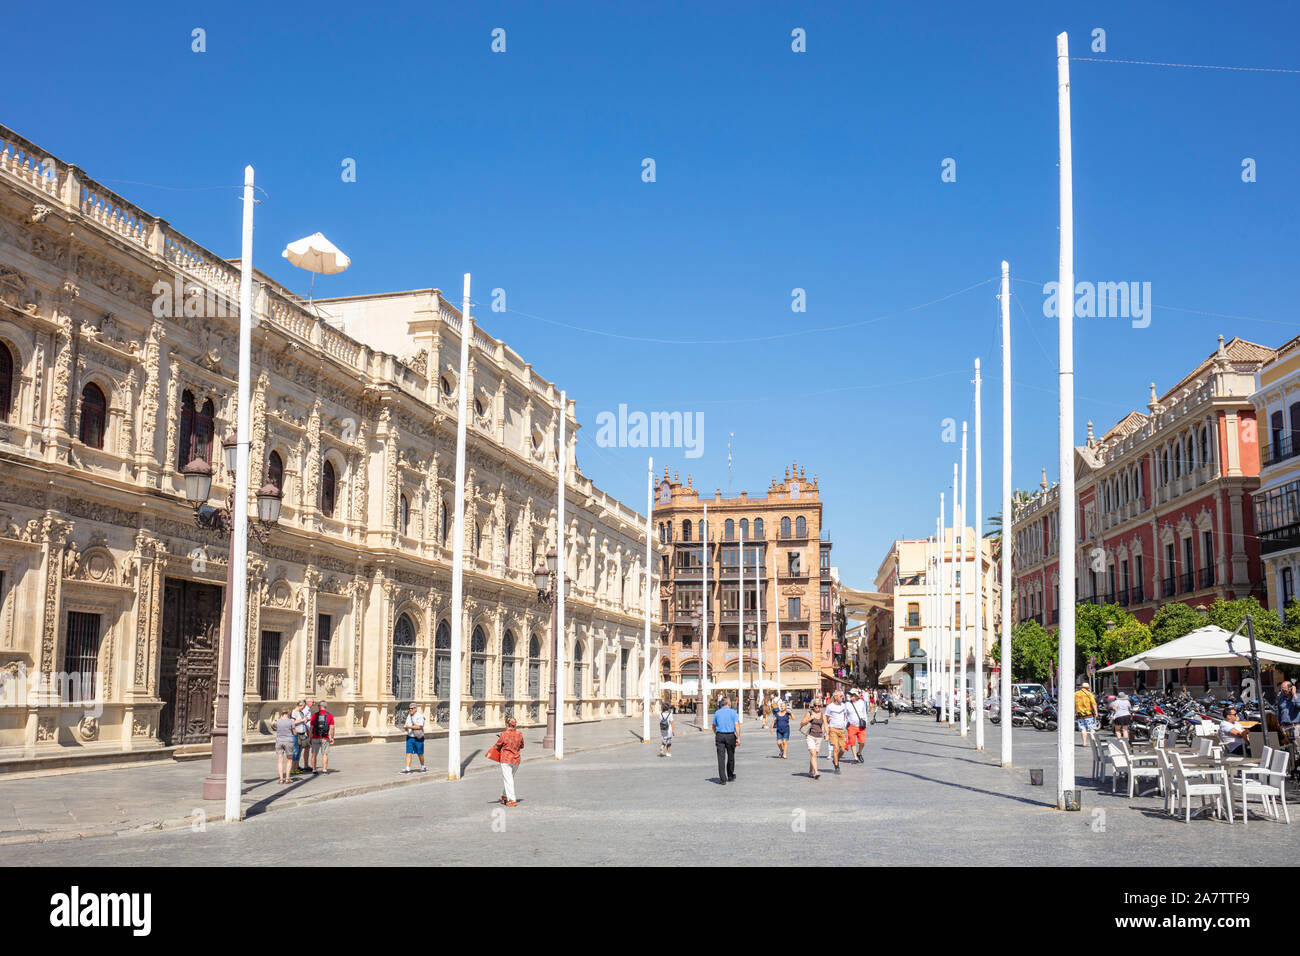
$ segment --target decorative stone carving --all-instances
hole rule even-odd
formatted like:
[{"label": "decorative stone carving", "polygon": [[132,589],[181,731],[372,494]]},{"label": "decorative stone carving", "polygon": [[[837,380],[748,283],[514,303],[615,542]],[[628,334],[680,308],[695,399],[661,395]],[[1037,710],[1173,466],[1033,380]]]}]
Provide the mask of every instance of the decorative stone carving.
[{"label": "decorative stone carving", "polygon": [[42,224],[52,211],[52,207],[39,203],[33,205],[32,210],[28,218],[28,222],[32,224]]},{"label": "decorative stone carving", "polygon": [[57,740],[57,716],[52,714],[41,714],[38,719],[37,734],[37,743],[54,742]]},{"label": "decorative stone carving", "polygon": [[85,716],[77,723],[76,728],[77,736],[84,742],[92,742],[98,739],[99,733],[99,723],[98,719],[89,716]]}]

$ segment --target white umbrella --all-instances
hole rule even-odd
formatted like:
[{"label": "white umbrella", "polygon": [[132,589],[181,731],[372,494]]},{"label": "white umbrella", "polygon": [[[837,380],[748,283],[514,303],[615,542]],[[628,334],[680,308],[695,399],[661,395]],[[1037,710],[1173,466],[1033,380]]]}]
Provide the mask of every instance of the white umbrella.
[{"label": "white umbrella", "polygon": [[[313,274],[312,281],[312,290],[314,291],[314,274],[336,274],[346,270],[350,264],[350,259],[320,233],[318,232],[312,235],[292,242],[282,252],[282,256],[295,266],[309,271]],[[313,292],[309,291],[309,301]]]},{"label": "white umbrella", "polygon": [[[1249,639],[1243,634],[1234,635],[1220,627],[1208,625],[1179,638],[1101,669],[1102,672],[1153,670],[1171,670],[1193,666],[1238,667],[1250,666]],[[1256,639],[1255,648],[1260,661],[1278,664],[1300,664],[1300,654]]]}]

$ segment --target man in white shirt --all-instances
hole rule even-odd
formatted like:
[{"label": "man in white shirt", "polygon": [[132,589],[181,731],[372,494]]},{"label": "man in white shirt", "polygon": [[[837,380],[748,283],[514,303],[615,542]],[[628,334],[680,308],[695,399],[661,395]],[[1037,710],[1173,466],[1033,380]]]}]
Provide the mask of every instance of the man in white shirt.
[{"label": "man in white shirt", "polygon": [[424,753],[424,737],[426,720],[415,702],[411,702],[404,727],[407,735],[406,740],[406,748],[405,767],[400,773],[407,774],[411,773],[411,759],[413,755],[418,756],[420,765],[418,772],[426,772]]},{"label": "man in white shirt", "polygon": [[290,714],[294,733],[293,750],[293,757],[291,775],[300,775],[305,771],[309,758],[309,740],[308,736],[310,715],[307,699],[300,699],[297,706]]},{"label": "man in white shirt", "polygon": [[848,716],[848,708],[843,699],[842,691],[835,691],[833,698],[833,702],[824,708],[828,726],[827,736],[835,773],[840,774],[839,760],[841,756],[847,748],[846,743]]},{"label": "man in white shirt", "polygon": [[1237,712],[1234,708],[1230,708],[1225,712],[1224,719],[1219,726],[1219,739],[1227,753],[1238,752],[1242,750],[1248,731],[1239,721]]},{"label": "man in white shirt", "polygon": [[856,753],[851,754],[855,762],[862,763],[862,753],[865,743],[865,730],[867,722],[868,707],[861,690],[855,688],[851,693],[848,705],[850,710],[849,714],[848,745],[851,751],[856,744]]}]

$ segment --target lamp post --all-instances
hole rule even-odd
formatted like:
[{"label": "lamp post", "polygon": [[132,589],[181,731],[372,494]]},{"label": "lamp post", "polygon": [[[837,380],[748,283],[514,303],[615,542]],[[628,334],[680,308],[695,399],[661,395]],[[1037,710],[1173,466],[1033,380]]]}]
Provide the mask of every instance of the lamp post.
[{"label": "lamp post", "polygon": [[[559,700],[559,674],[556,666],[559,639],[558,628],[558,604],[560,593],[557,583],[558,554],[553,546],[547,552],[544,566],[540,565],[534,569],[534,573],[538,604],[551,607],[551,673],[546,731],[542,746],[550,750],[555,748],[557,707]],[[567,596],[571,580],[568,575],[563,574],[563,593]]]},{"label": "lamp post", "polygon": [[[757,645],[757,630],[755,625],[751,624],[746,626],[746,631],[741,640],[741,661],[747,644]],[[749,708],[751,717],[757,720],[759,713],[758,696],[755,691],[753,672],[751,670],[750,679],[750,697]],[[759,670],[759,692],[761,693],[762,676]],[[743,695],[743,687],[739,692]]]},{"label": "lamp post", "polygon": [[[234,559],[228,558],[224,604],[220,670],[215,721],[213,727],[210,772],[203,782],[203,799],[223,799],[226,795],[227,758],[229,735],[229,700],[233,612],[234,608]],[[215,531],[232,540],[235,482],[231,482],[225,508],[213,508],[205,504],[211,492],[212,466],[206,461],[196,457],[182,469],[187,500],[194,507],[194,520],[197,527]],[[282,500],[282,490],[269,482],[257,491],[258,521],[249,525],[249,531],[265,546],[271,528],[279,521]],[[236,473],[237,440],[233,434],[227,434],[223,440],[224,463],[228,474],[232,476]]]},{"label": "lamp post", "polygon": [[693,724],[699,729],[703,729],[703,724],[705,708],[703,703],[705,690],[705,671],[707,667],[707,662],[704,657],[703,642],[703,615],[701,610],[697,610],[690,615],[690,622],[696,634],[699,651],[699,656],[697,696],[697,705]]}]

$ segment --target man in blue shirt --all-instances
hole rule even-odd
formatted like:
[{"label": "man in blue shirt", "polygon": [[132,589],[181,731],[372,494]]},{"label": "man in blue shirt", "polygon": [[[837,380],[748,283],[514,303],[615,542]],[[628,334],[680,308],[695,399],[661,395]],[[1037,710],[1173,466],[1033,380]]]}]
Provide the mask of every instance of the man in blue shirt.
[{"label": "man in blue shirt", "polygon": [[1285,745],[1291,754],[1293,767],[1300,758],[1300,698],[1292,681],[1284,681],[1280,686],[1277,701],[1277,715],[1281,730],[1288,736]]},{"label": "man in blue shirt", "polygon": [[729,698],[723,696],[719,709],[714,713],[712,725],[715,732],[715,741],[718,763],[720,786],[736,779],[735,770],[735,748],[740,743],[737,724],[737,712],[731,708]]}]

